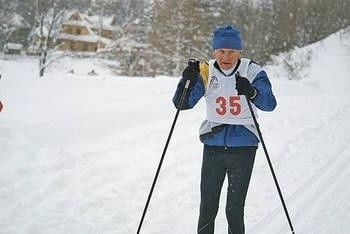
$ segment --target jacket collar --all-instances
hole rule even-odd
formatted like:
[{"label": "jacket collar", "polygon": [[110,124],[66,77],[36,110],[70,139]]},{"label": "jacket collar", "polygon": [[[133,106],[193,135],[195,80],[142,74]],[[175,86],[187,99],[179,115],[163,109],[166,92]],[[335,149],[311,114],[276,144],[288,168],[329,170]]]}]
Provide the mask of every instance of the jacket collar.
[{"label": "jacket collar", "polygon": [[242,60],[238,59],[234,69],[230,74],[226,75],[220,68],[216,60],[214,63],[214,67],[220,71],[224,76],[228,77],[234,75],[237,70],[241,62],[241,61]]}]

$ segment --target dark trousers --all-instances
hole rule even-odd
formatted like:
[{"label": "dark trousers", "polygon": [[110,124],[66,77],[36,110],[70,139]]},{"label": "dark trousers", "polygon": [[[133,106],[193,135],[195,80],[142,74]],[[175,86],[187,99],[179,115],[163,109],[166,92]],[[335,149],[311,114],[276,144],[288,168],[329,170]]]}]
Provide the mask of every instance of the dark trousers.
[{"label": "dark trousers", "polygon": [[245,201],[254,162],[257,147],[239,147],[231,148],[204,146],[202,166],[201,177],[201,195],[200,212],[198,224],[198,233],[203,234],[214,234],[214,225],[219,206],[220,192],[227,173],[228,182],[226,208],[226,215],[228,223],[228,234],[245,234],[244,217],[244,209]]}]

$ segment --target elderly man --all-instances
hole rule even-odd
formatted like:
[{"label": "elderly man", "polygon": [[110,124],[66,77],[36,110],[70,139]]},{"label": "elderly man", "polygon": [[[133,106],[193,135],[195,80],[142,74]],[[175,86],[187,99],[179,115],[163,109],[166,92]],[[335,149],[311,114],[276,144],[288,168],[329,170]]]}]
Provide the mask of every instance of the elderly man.
[{"label": "elderly man", "polygon": [[190,80],[189,90],[182,105],[181,109],[192,109],[201,98],[205,98],[207,109],[207,115],[200,127],[200,140],[204,145],[200,189],[201,193],[200,212],[198,224],[198,233],[205,234],[213,234],[215,219],[219,206],[220,193],[227,174],[228,182],[226,208],[226,213],[228,224],[228,233],[241,234],[245,233],[244,218],[244,206],[259,141],[257,133],[245,96],[249,98],[252,103],[254,112],[258,109],[265,111],[272,111],[276,106],[276,101],[266,72],[255,62],[241,57],[243,46],[239,30],[228,25],[214,29],[212,43],[214,59],[202,62],[194,61],[185,68],[173,99],[174,104],[178,109],[181,94],[184,89],[186,81]]}]

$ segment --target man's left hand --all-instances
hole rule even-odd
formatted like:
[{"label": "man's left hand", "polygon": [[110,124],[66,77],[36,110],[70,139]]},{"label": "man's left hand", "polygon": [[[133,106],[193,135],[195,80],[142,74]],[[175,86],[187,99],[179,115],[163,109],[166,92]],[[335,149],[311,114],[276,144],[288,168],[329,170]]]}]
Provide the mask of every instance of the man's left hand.
[{"label": "man's left hand", "polygon": [[251,84],[247,78],[243,77],[238,75],[237,77],[236,75],[236,89],[238,93],[238,95],[245,95],[252,99],[256,96],[257,92],[256,90]]}]

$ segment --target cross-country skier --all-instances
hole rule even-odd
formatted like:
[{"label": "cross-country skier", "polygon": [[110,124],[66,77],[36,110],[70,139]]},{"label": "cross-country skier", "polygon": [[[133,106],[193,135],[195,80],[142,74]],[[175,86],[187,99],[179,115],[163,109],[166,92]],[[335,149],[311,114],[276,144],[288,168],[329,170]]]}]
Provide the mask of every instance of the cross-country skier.
[{"label": "cross-country skier", "polygon": [[241,57],[243,47],[239,29],[231,26],[225,26],[214,29],[212,45],[214,59],[203,62],[192,60],[184,70],[173,99],[174,104],[177,108],[187,80],[191,80],[189,88],[181,109],[192,109],[201,98],[205,98],[207,110],[207,115],[200,127],[200,139],[204,146],[202,163],[200,191],[201,191],[200,211],[197,231],[201,234],[214,234],[214,223],[218,210],[220,194],[224,180],[227,174],[228,182],[226,208],[226,213],[228,224],[228,233],[241,234],[245,233],[244,218],[244,206],[257,148],[259,141],[256,129],[244,95],[248,97],[253,104],[254,113],[258,109],[265,111],[273,111],[276,106],[276,101],[266,72],[255,62]]}]

